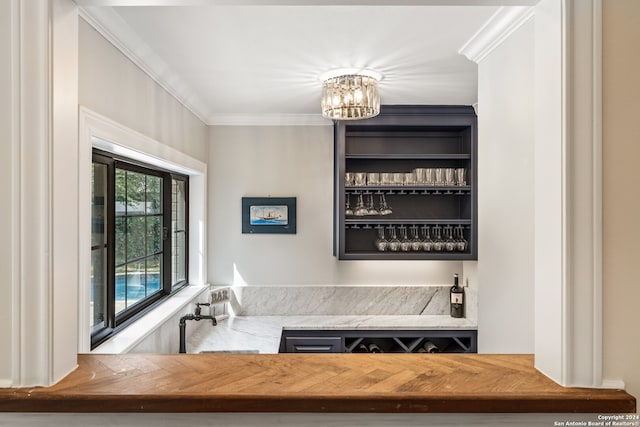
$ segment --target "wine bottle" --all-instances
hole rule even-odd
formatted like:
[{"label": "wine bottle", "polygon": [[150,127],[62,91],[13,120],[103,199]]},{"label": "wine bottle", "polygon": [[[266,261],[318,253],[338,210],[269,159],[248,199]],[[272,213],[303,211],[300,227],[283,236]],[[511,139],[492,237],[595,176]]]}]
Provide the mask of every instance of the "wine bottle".
[{"label": "wine bottle", "polygon": [[454,286],[451,287],[450,292],[450,313],[451,317],[458,318],[464,317],[464,289],[459,286],[459,281],[458,274],[454,274]]},{"label": "wine bottle", "polygon": [[382,353],[382,351],[379,346],[374,343],[373,343],[369,345],[369,352],[372,353]]},{"label": "wine bottle", "polygon": [[431,341],[427,341],[423,346],[424,350],[428,353],[437,353],[439,352],[439,348],[433,343]]}]

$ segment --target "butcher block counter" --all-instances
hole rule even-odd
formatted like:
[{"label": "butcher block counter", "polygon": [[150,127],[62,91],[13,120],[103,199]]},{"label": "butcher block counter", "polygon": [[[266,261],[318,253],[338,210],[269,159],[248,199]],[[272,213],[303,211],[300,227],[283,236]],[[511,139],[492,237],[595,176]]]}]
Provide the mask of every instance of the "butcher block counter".
[{"label": "butcher block counter", "polygon": [[483,413],[632,413],[637,409],[634,397],[621,390],[611,390],[561,387],[534,369],[533,355],[425,354],[385,354],[269,354],[79,355],[77,369],[54,386],[41,388],[0,389],[0,411],[12,412],[308,412]]}]

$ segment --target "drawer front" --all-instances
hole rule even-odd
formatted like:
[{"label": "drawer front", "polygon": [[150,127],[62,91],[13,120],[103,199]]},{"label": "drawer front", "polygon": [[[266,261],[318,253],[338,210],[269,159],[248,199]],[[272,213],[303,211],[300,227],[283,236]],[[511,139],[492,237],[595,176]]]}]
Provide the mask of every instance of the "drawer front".
[{"label": "drawer front", "polygon": [[342,353],[342,341],[341,337],[285,337],[285,351],[288,353]]}]

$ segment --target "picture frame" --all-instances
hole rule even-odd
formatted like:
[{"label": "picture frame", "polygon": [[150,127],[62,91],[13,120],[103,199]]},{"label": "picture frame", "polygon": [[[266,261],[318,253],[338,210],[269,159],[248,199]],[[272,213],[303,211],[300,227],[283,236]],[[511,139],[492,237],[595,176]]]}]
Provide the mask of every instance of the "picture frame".
[{"label": "picture frame", "polygon": [[296,197],[242,197],[242,234],[296,234]]}]

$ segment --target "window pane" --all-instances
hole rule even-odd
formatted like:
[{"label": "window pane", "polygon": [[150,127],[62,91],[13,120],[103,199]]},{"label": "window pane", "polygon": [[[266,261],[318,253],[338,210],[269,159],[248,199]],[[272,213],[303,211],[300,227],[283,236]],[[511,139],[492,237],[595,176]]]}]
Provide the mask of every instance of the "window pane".
[{"label": "window pane", "polygon": [[148,175],[147,178],[146,189],[147,193],[146,206],[146,210],[148,214],[158,214],[162,213],[162,201],[161,194],[162,182],[162,178]]},{"label": "window pane", "polygon": [[143,260],[127,264],[126,287],[126,307],[129,307],[146,296],[145,264],[145,260]]},{"label": "window pane", "polygon": [[107,284],[107,204],[108,165],[99,163],[92,163],[91,188],[92,192],[91,203],[91,222],[92,226],[91,233],[91,265],[89,322],[92,331],[98,331],[105,327],[107,304],[106,300]]},{"label": "window pane", "polygon": [[106,243],[105,223],[106,215],[106,208],[105,204],[107,193],[107,165],[94,163],[92,169],[92,199],[92,224],[91,245],[94,246]]},{"label": "window pane", "polygon": [[106,259],[107,251],[102,247],[91,252],[91,270],[90,305],[90,325],[92,330],[101,328],[105,326],[104,322],[106,310],[106,302],[107,268]]},{"label": "window pane", "polygon": [[126,285],[127,281],[126,276],[126,265],[124,265],[116,268],[115,281],[115,310],[116,314],[117,314],[126,308]]},{"label": "window pane", "polygon": [[185,232],[179,232],[173,234],[172,255],[172,284],[176,284],[186,279],[185,268]]},{"label": "window pane", "polygon": [[144,214],[146,210],[145,207],[146,185],[146,175],[136,172],[126,171],[127,216],[134,215]]},{"label": "window pane", "polygon": [[155,255],[147,258],[147,271],[146,284],[147,296],[148,296],[160,290],[161,290],[161,278],[162,274],[161,267],[161,255]]},{"label": "window pane", "polygon": [[185,205],[186,196],[185,189],[186,185],[185,181],[173,179],[172,182],[172,220],[174,224],[175,229],[180,230],[184,230],[186,222],[185,219],[185,215],[186,203]]},{"label": "window pane", "polygon": [[161,252],[161,218],[149,216],[147,219],[147,242],[146,255],[152,255]]},{"label": "window pane", "polygon": [[116,216],[122,216],[126,215],[127,211],[127,194],[126,171],[121,169],[116,169],[115,174],[115,212]]},{"label": "window pane", "polygon": [[172,181],[172,251],[171,255],[172,263],[172,286],[186,280],[186,187],[186,181],[174,179]]},{"label": "window pane", "polygon": [[115,218],[115,263],[118,267],[126,262],[126,223],[127,225],[126,218],[122,217]]},{"label": "window pane", "polygon": [[146,248],[146,217],[126,217],[127,227],[127,261],[137,259],[145,256]]}]

